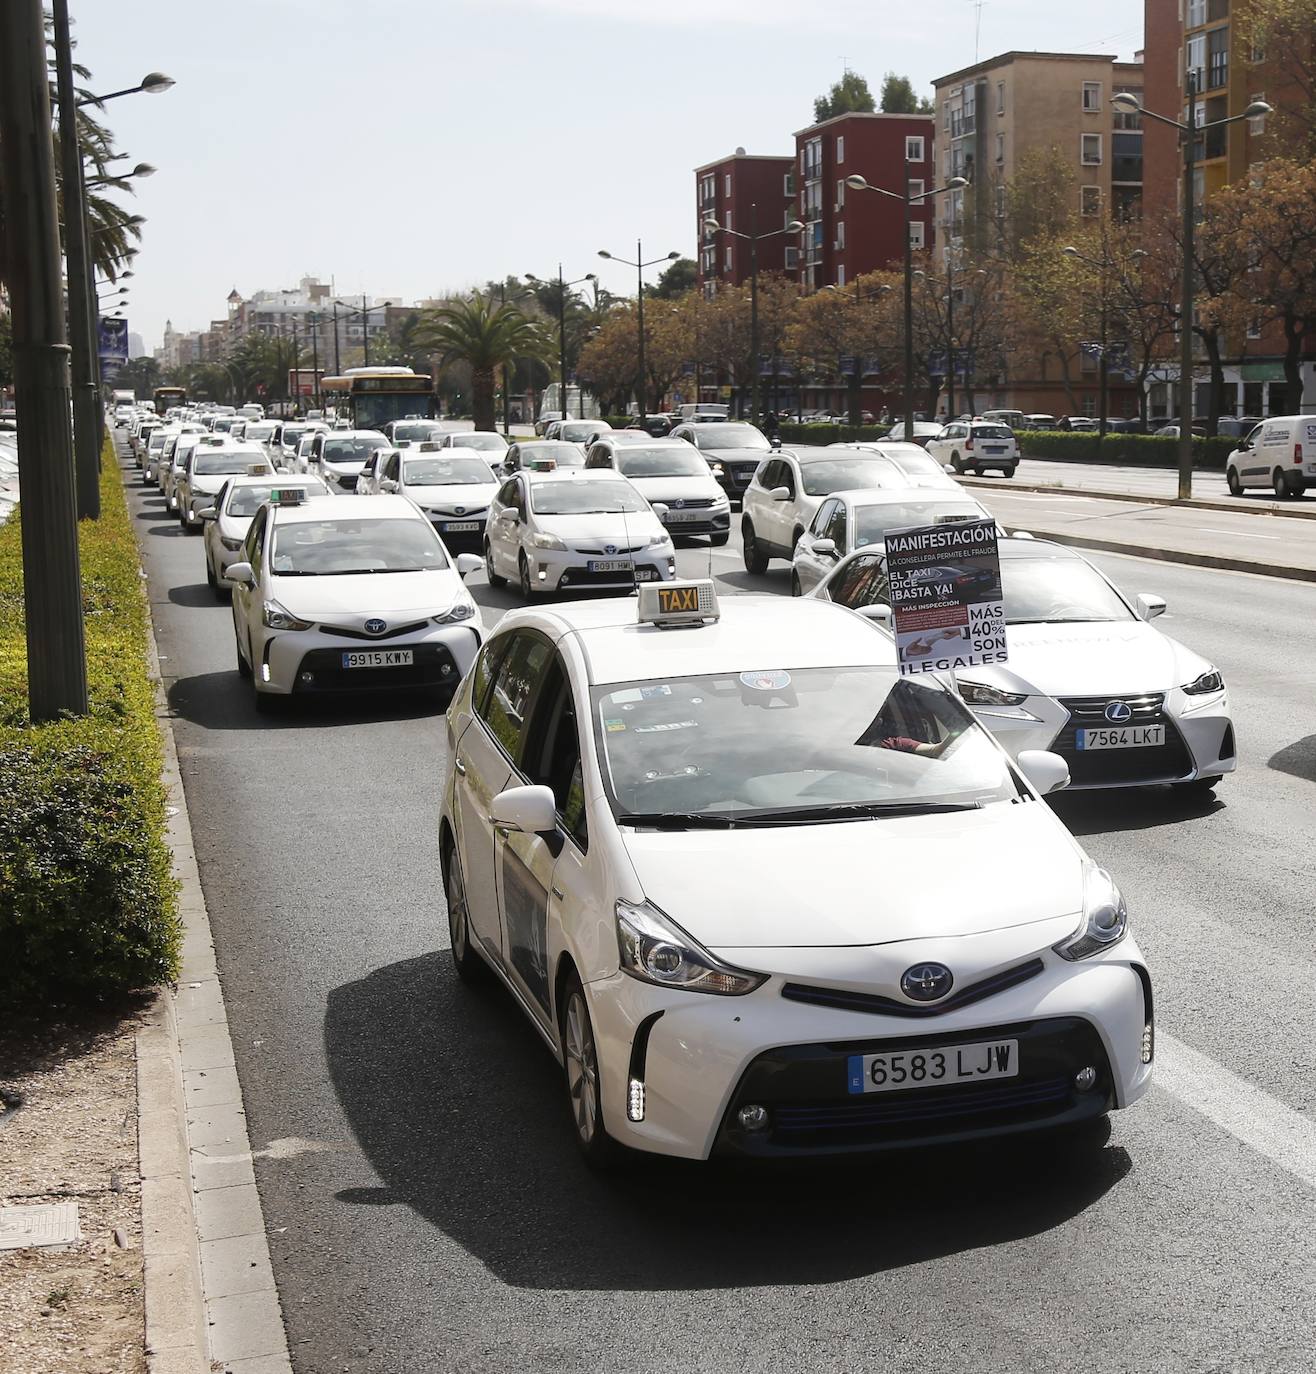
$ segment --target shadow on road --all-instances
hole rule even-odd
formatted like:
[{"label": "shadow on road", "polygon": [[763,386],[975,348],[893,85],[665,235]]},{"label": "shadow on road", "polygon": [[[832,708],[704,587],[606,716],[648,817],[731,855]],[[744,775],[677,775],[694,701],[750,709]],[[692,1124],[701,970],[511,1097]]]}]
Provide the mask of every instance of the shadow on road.
[{"label": "shadow on road", "polygon": [[1309,781],[1316,781],[1316,735],[1310,735],[1289,745],[1275,753],[1266,763],[1269,768]]},{"label": "shadow on road", "polygon": [[215,607],[221,605],[207,583],[201,583],[169,587],[168,596],[171,603],[186,607]]},{"label": "shadow on road", "polygon": [[580,1161],[569,1126],[560,1071],[521,1013],[501,990],[471,991],[457,980],[447,951],[393,964],[330,993],[324,1022],[327,1059],[337,1096],[383,1188],[345,1188],[338,1200],[353,1205],[405,1204],[464,1246],[507,1284],[538,1289],[657,1291],[836,1282],[1050,1230],[1082,1212],[1119,1183],[1132,1167],[1127,1152],[1090,1137],[1042,1138],[841,1163],[829,1160],[768,1169],[639,1158],[612,1177],[596,1177]]},{"label": "shadow on road", "polygon": [[[1058,816],[1072,833],[1079,836],[1135,830],[1151,830],[1209,816],[1227,808],[1225,801],[1212,793],[1198,793],[1169,786],[1148,787],[1054,794],[1046,799]],[[1222,791],[1230,785],[1227,780],[1220,785]]]}]

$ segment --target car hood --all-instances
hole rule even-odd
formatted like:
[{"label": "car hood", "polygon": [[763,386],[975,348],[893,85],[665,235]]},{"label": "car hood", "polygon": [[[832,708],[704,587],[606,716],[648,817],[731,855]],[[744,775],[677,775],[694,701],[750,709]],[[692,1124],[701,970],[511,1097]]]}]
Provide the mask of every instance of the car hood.
[{"label": "car hood", "polygon": [[405,573],[369,574],[302,578],[272,575],[271,592],[283,607],[297,617],[314,621],[348,618],[431,615],[441,613],[463,596],[462,583],[453,569]]},{"label": "car hood", "polygon": [[1008,661],[1005,665],[967,669],[963,676],[1015,691],[1028,691],[1053,696],[1113,696],[1163,691],[1191,682],[1210,667],[1210,663],[1142,620],[1137,621],[1009,625],[1007,629]]},{"label": "car hood", "polygon": [[915,939],[973,935],[1079,913],[1082,903],[1082,854],[1043,803],[994,804],[979,810],[816,825],[677,832],[622,829],[624,843],[646,897],[708,948],[863,946]]},{"label": "car hood", "polygon": [[605,540],[619,545],[636,543],[637,539],[666,532],[653,512],[646,511],[624,516],[615,514],[545,515],[535,514],[537,527],[566,541]]},{"label": "car hood", "polygon": [[710,472],[706,475],[699,474],[673,477],[648,477],[630,478],[631,483],[647,500],[668,502],[679,499],[719,499],[724,494]]},{"label": "car hood", "polygon": [[707,459],[723,462],[743,463],[748,462],[758,463],[772,456],[773,449],[758,450],[739,448],[728,448],[724,449],[701,447],[698,452]]},{"label": "car hood", "polygon": [[322,464],[324,470],[332,475],[339,476],[358,474],[364,469],[365,459],[346,461],[323,459]]},{"label": "car hood", "polygon": [[449,509],[455,506],[462,506],[469,510],[483,509],[488,505],[499,488],[497,483],[468,483],[427,486],[408,486],[403,489],[403,494],[421,507],[437,504]]}]

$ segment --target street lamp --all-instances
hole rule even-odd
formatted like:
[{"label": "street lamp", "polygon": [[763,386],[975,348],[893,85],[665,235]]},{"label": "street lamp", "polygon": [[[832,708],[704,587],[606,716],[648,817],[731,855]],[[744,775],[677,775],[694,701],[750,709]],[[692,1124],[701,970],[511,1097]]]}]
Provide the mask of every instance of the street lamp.
[{"label": "street lamp", "polygon": [[646,419],[645,350],[643,302],[644,290],[643,270],[662,262],[677,260],[681,255],[675,251],[649,261],[643,259],[642,242],[637,238],[637,257],[634,261],[615,256],[606,250],[599,250],[598,255],[602,258],[635,267],[637,271],[638,357],[637,396],[640,423],[642,427]]},{"label": "street lamp", "polygon": [[848,189],[859,191],[866,190],[903,202],[904,211],[904,439],[912,442],[914,419],[913,284],[913,268],[911,234],[911,212],[914,204],[944,193],[962,189],[969,184],[964,177],[951,177],[943,187],[929,189],[917,195],[911,194],[909,163],[905,164],[905,186],[903,195],[870,185],[862,175],[855,174],[845,178]]},{"label": "street lamp", "polygon": [[[100,106],[110,100],[137,93],[162,94],[177,84],[171,77],[159,72],[151,72],[146,75],[138,85],[98,96],[89,96],[75,102],[80,107],[92,104]],[[62,8],[67,11],[66,0],[55,0],[56,13]]]},{"label": "street lamp", "polygon": [[1183,151],[1182,228],[1183,250],[1180,314],[1180,349],[1178,467],[1178,499],[1190,499],[1192,492],[1192,467],[1193,363],[1192,330],[1194,299],[1194,270],[1196,141],[1199,133],[1248,119],[1258,119],[1271,112],[1272,107],[1263,100],[1254,100],[1239,114],[1199,124],[1196,117],[1197,69],[1189,68],[1185,79],[1186,122],[1146,109],[1137,97],[1125,91],[1112,96],[1112,106],[1122,112],[1138,114],[1178,130]]},{"label": "street lamp", "polygon": [[[559,262],[557,282],[558,293],[559,352],[562,419],[568,418],[568,391],[565,323],[567,291],[572,287],[587,282],[597,282],[597,274],[591,273],[570,282],[564,281],[563,268]],[[585,419],[583,389],[578,389],[579,418]],[[527,273],[524,278],[534,285],[544,284],[533,274]]]},{"label": "street lamp", "polygon": [[805,224],[794,218],[780,229],[758,233],[756,227],[756,205],[752,203],[750,209],[750,233],[736,231],[719,223],[712,215],[703,221],[703,228],[711,234],[720,232],[746,241],[750,244],[751,299],[751,420],[757,424],[760,417],[759,392],[760,378],[758,312],[758,264],[757,251],[759,241],[781,235],[805,232]]},{"label": "street lamp", "polygon": [[[1099,414],[1098,437],[1103,440],[1108,430],[1108,274],[1115,265],[1105,248],[1103,243],[1103,253],[1100,259],[1091,258],[1081,252],[1076,246],[1068,245],[1062,249],[1063,254],[1096,268],[1100,272],[1099,285]],[[1130,254],[1131,261],[1147,256],[1144,250],[1139,249]],[[1103,217],[1102,224],[1102,235],[1105,240],[1105,222]]]}]

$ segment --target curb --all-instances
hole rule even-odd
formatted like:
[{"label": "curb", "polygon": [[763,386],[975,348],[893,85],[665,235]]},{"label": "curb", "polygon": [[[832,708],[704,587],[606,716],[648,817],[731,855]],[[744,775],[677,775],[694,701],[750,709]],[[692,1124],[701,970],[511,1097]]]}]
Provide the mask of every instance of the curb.
[{"label": "curb", "polygon": [[1316,503],[1307,508],[1281,506],[1277,502],[1264,506],[1251,503],[1232,504],[1217,500],[1191,498],[1185,500],[1094,488],[1071,487],[1058,484],[1019,483],[1010,478],[1008,487],[1003,487],[1001,482],[965,474],[955,478],[963,485],[1005,491],[1013,490],[1031,493],[1120,501],[1138,504],[1167,506],[1225,513],[1316,520]]},{"label": "curb", "polygon": [[163,778],[172,812],[166,833],[180,887],[180,912],[184,925],[181,983],[159,994],[150,1022],[138,1036],[139,1132],[142,1191],[146,1350],[151,1374],[292,1374],[285,1330],[269,1250],[206,905],[199,879],[187,806],[148,596],[149,666],[156,690],[156,716],[164,748]]}]

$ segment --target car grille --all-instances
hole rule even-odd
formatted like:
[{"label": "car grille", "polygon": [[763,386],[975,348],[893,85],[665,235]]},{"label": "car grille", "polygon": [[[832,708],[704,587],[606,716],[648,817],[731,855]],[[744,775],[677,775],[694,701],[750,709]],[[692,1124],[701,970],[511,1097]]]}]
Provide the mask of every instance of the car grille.
[{"label": "car grille", "polygon": [[[1055,738],[1051,748],[1069,763],[1072,784],[1077,786],[1133,784],[1180,778],[1192,771],[1192,761],[1181,734],[1171,719],[1164,713],[1164,693],[1146,693],[1123,696],[1059,698],[1059,702],[1069,713],[1070,719]],[[1079,750],[1075,741],[1078,728],[1102,728],[1110,725],[1103,712],[1112,701],[1124,702],[1131,708],[1130,726],[1164,725],[1164,744],[1157,746],[1095,751]]]},{"label": "car grille", "polygon": [[648,543],[647,539],[636,543],[624,546],[614,546],[605,550],[602,546],[580,545],[572,545],[573,550],[577,552],[596,556],[612,558],[635,553],[647,547]]},{"label": "car grille", "polygon": [[322,632],[353,640],[373,642],[382,642],[419,631],[425,628],[427,621],[421,620],[391,627],[380,634],[371,634],[358,628],[322,624],[318,627]]},{"label": "car grille", "polygon": [[939,1016],[975,1003],[1019,985],[1040,974],[1044,967],[1041,959],[1035,958],[961,988],[935,1004],[915,1004],[873,994],[792,983],[783,985],[781,995],[788,1000],[846,1010],[907,1018],[923,1018]]},{"label": "car grille", "polygon": [[668,502],[666,503],[673,509],[706,509],[712,507],[715,503],[714,498],[694,498]]},{"label": "car grille", "polygon": [[[455,688],[462,674],[447,647],[441,644],[420,644],[413,647],[413,664],[393,667],[348,669],[342,668],[342,652],[334,649],[315,649],[306,653],[299,664],[295,681],[295,692],[308,694],[353,691],[367,692],[379,690],[450,686]],[[311,682],[303,682],[302,673],[314,674]]]}]

